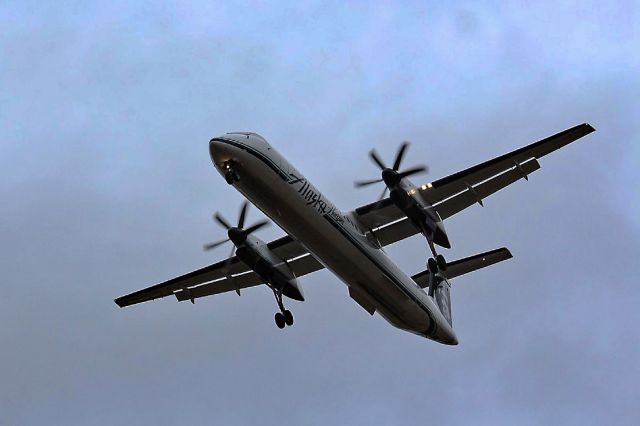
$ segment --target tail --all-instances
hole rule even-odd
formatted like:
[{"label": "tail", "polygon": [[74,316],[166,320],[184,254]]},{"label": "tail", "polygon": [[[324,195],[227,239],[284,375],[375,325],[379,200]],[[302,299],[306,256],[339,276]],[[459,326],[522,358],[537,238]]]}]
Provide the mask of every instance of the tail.
[{"label": "tail", "polygon": [[427,270],[420,272],[411,278],[422,288],[429,288],[429,295],[433,297],[441,312],[450,325],[452,325],[452,318],[450,294],[451,285],[449,281],[451,279],[463,275],[508,259],[512,258],[512,253],[505,247],[479,254],[448,263],[445,271],[440,271],[434,274]]}]

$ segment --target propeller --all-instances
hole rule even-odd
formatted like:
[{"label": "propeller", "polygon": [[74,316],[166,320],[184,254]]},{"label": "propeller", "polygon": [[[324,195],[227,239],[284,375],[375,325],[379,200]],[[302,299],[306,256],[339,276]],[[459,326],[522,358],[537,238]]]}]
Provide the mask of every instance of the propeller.
[{"label": "propeller", "polygon": [[369,153],[370,159],[381,169],[382,173],[381,178],[377,179],[360,181],[353,182],[356,188],[360,188],[382,182],[386,185],[379,199],[382,200],[385,196],[388,190],[393,189],[403,178],[428,171],[428,167],[425,165],[421,165],[410,168],[403,171],[399,171],[402,162],[410,143],[405,141],[400,146],[396,154],[395,159],[391,168],[387,167],[375,150],[373,148]]},{"label": "propeller", "polygon": [[213,219],[224,228],[227,230],[228,238],[211,243],[206,244],[202,247],[206,251],[213,249],[230,241],[234,244],[234,246],[229,257],[233,256],[233,254],[235,247],[241,244],[246,240],[247,236],[269,224],[267,220],[260,221],[244,229],[245,221],[249,205],[249,204],[246,200],[242,205],[240,209],[237,226],[231,226],[227,220],[218,212],[214,214]]}]

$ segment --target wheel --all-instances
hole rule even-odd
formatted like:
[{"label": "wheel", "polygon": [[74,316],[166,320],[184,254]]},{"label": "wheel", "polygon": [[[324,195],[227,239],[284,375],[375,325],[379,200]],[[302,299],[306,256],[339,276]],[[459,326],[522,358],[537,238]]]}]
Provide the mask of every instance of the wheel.
[{"label": "wheel", "polygon": [[441,271],[445,271],[447,267],[446,261],[445,259],[442,255],[438,255],[436,258],[436,262],[438,267]]},{"label": "wheel", "polygon": [[438,270],[438,266],[436,260],[432,258],[429,258],[427,263],[428,269],[431,273],[436,273]]},{"label": "wheel", "polygon": [[287,326],[289,326],[293,325],[294,321],[294,318],[292,314],[289,310],[285,310],[284,313],[284,320]]},{"label": "wheel", "polygon": [[278,328],[283,329],[285,326],[285,318],[283,314],[279,312],[275,314],[275,322],[278,327]]}]

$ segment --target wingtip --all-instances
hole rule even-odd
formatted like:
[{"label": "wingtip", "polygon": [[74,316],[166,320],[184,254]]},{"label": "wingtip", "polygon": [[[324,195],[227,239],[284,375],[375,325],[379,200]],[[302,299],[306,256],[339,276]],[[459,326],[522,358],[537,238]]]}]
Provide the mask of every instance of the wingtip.
[{"label": "wingtip", "polygon": [[513,256],[510,250],[506,247],[502,247],[501,250],[504,250],[508,256],[508,259],[513,258]]}]

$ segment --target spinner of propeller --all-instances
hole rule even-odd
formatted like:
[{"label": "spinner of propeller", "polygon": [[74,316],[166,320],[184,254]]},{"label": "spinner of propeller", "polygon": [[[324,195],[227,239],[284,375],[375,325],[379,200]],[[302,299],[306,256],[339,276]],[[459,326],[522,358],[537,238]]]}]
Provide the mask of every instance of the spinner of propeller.
[{"label": "spinner of propeller", "polygon": [[213,217],[215,221],[227,230],[228,238],[204,245],[203,248],[205,251],[210,250],[231,241],[236,247],[246,241],[248,235],[268,225],[269,221],[266,220],[260,221],[246,228],[244,228],[245,219],[247,214],[249,204],[246,200],[242,205],[239,214],[237,226],[231,226],[227,220],[218,212],[215,213]]},{"label": "spinner of propeller", "polygon": [[385,182],[385,188],[380,198],[381,201],[386,195],[387,191],[396,187],[403,178],[421,173],[428,172],[428,167],[425,165],[421,165],[410,168],[403,171],[399,170],[402,162],[410,143],[408,142],[403,142],[399,147],[392,167],[387,167],[375,150],[373,148],[369,153],[369,158],[382,170],[381,178],[377,179],[354,182],[355,187],[359,188],[382,182]]}]

